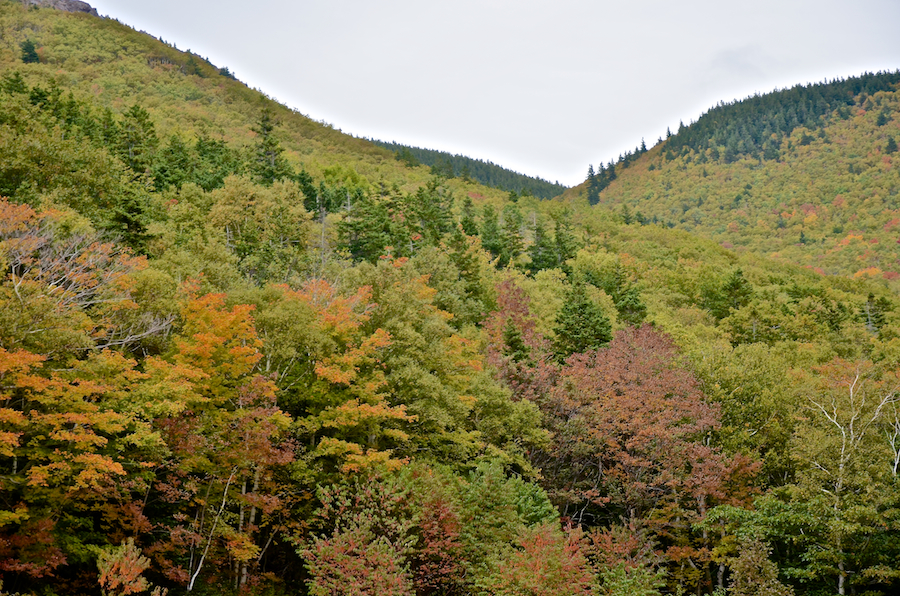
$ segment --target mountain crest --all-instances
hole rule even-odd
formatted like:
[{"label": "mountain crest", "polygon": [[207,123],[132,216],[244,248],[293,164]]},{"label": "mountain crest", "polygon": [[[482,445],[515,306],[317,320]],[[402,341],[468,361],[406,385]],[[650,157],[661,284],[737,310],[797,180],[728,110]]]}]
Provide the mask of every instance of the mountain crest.
[{"label": "mountain crest", "polygon": [[87,3],[80,0],[26,0],[26,4],[52,8],[66,12],[81,12],[90,14],[94,16],[99,16],[97,10]]}]

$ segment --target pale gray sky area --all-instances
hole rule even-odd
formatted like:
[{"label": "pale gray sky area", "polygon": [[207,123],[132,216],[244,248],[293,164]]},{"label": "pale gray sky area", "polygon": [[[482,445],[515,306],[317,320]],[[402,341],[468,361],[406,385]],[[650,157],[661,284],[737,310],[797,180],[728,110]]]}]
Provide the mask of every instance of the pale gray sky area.
[{"label": "pale gray sky area", "polygon": [[715,104],[802,83],[900,67],[900,0],[615,0],[252,0],[88,0],[100,12],[230,68],[240,80],[316,120],[324,120],[350,134],[453,152],[488,160],[521,172],[570,185],[583,181],[589,163],[607,162],[646,139],[648,147],[682,120],[687,124]]}]

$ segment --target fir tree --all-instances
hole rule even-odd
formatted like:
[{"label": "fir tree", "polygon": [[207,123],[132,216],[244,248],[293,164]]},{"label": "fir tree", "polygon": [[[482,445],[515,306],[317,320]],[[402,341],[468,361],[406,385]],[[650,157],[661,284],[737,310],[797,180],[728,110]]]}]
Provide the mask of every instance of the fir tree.
[{"label": "fir tree", "polygon": [[597,178],[592,165],[589,165],[588,175],[586,180],[587,184],[587,199],[589,204],[593,206],[599,204],[599,191],[600,191]]},{"label": "fir tree", "polygon": [[149,170],[153,162],[158,144],[158,138],[155,131],[155,127],[148,112],[141,105],[136,104],[124,113],[122,122],[118,129],[118,151],[123,161],[135,174],[143,174]]},{"label": "fir tree", "polygon": [[897,152],[898,147],[894,137],[888,137],[888,140],[886,144],[885,151],[886,154],[891,154]]},{"label": "fir tree", "polygon": [[0,80],[0,90],[9,94],[23,94],[28,92],[28,89],[20,72],[16,71],[12,73],[6,73]]},{"label": "fir tree", "polygon": [[530,355],[530,351],[524,340],[522,332],[515,324],[512,317],[508,317],[503,330],[503,341],[505,345],[503,351],[504,355],[510,357],[513,362],[519,363],[528,360]]},{"label": "fir tree", "polygon": [[475,211],[473,203],[470,197],[466,196],[463,202],[460,224],[464,233],[469,236],[474,236],[478,234],[478,225],[475,218]]},{"label": "fir tree", "polygon": [[40,58],[36,51],[36,47],[33,41],[29,39],[27,39],[20,44],[21,52],[21,59],[23,63],[40,63]]},{"label": "fir tree", "polygon": [[499,257],[503,249],[503,239],[497,213],[493,206],[486,205],[483,209],[481,232],[481,240],[483,248],[489,252],[495,257]]},{"label": "fir tree", "polygon": [[506,206],[503,211],[502,244],[502,250],[499,265],[504,267],[508,264],[514,264],[517,258],[522,254],[523,250],[524,244],[521,232],[523,221],[522,215],[516,206],[512,204]]},{"label": "fir tree", "polygon": [[555,267],[558,263],[555,252],[553,243],[542,223],[540,219],[536,219],[533,226],[533,244],[529,247],[528,251],[531,261],[528,265],[528,269],[533,274],[541,270]]},{"label": "fir tree", "polygon": [[741,269],[737,269],[728,277],[720,287],[704,290],[701,297],[701,304],[718,320],[727,317],[732,309],[736,310],[748,304],[753,297],[753,289],[751,285],[744,277]]},{"label": "fir tree", "polygon": [[556,261],[556,265],[561,267],[565,270],[569,269],[565,264],[568,260],[574,257],[578,249],[578,243],[572,231],[568,212],[564,211],[555,218],[554,239]]},{"label": "fir tree", "polygon": [[579,280],[573,283],[567,294],[565,301],[556,318],[554,349],[556,356],[562,361],[572,354],[581,353],[604,346],[612,339],[611,323],[601,307],[592,301],[587,294],[586,287],[583,281]]},{"label": "fir tree", "polygon": [[614,269],[602,275],[589,275],[587,281],[601,289],[612,299],[620,319],[636,326],[643,322],[646,315],[646,307],[640,297],[640,291],[630,280],[626,270],[621,264],[617,264]]},{"label": "fir tree", "polygon": [[251,167],[254,179],[259,183],[267,186],[272,184],[277,180],[293,177],[293,172],[282,156],[283,150],[273,133],[276,125],[270,108],[264,108],[259,120],[253,130],[258,136],[255,151],[255,160]]}]

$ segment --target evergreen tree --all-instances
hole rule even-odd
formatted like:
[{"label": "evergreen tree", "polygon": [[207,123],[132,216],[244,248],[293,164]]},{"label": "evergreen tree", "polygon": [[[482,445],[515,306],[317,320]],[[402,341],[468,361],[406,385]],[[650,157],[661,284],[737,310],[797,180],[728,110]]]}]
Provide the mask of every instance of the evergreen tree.
[{"label": "evergreen tree", "polygon": [[494,207],[490,205],[486,205],[483,209],[481,232],[481,242],[484,249],[491,253],[494,258],[499,257],[503,250],[503,238],[500,227],[498,215]]},{"label": "evergreen tree", "polygon": [[152,165],[158,144],[158,140],[153,123],[148,112],[141,105],[135,104],[123,114],[122,122],[118,129],[118,146],[119,154],[125,164],[134,172],[139,175],[148,172]]},{"label": "evergreen tree", "polygon": [[600,306],[593,302],[587,294],[586,287],[583,281],[577,280],[571,287],[566,295],[565,301],[556,318],[554,349],[556,355],[561,362],[574,353],[581,353],[604,346],[612,339],[612,331],[610,321]]},{"label": "evergreen tree", "polygon": [[646,305],[641,301],[639,288],[631,282],[627,272],[621,264],[616,264],[615,268],[601,275],[593,274],[588,275],[587,281],[604,291],[613,301],[620,319],[636,326],[642,323],[646,315]]},{"label": "evergreen tree", "polygon": [[[360,196],[353,206],[352,210],[339,225],[340,242],[350,253],[354,260],[366,260],[375,264],[381,256],[386,254],[386,247],[392,247],[395,253],[406,248],[406,241],[409,236],[407,229],[394,215],[397,210],[398,204],[396,195],[385,193],[380,196],[370,197]],[[316,193],[320,203],[324,204],[321,198],[324,194],[326,198],[329,193],[327,188],[321,187]]]},{"label": "evergreen tree", "polygon": [[466,297],[479,302],[482,306],[482,313],[487,312],[486,304],[488,297],[482,283],[479,251],[473,247],[463,230],[461,226],[456,226],[448,239],[448,255],[459,273],[459,277],[463,280]]},{"label": "evergreen tree", "polygon": [[[197,184],[205,190],[209,191],[223,186],[225,178],[233,174],[242,173],[243,163],[237,151],[228,147],[224,140],[215,140],[205,134],[201,134],[194,145],[193,150],[196,160],[191,181]],[[306,187],[301,183],[301,188],[306,192]]]},{"label": "evergreen tree", "polygon": [[5,73],[1,79],[0,77],[0,90],[9,94],[23,94],[28,92],[28,88],[23,79],[20,72],[16,71],[14,73]]},{"label": "evergreen tree", "polygon": [[464,233],[469,236],[474,236],[478,234],[478,225],[475,218],[475,211],[473,203],[470,197],[466,196],[463,202],[460,224]]},{"label": "evergreen tree", "polygon": [[173,134],[164,148],[158,152],[153,168],[154,182],[157,190],[163,190],[171,187],[180,188],[182,184],[192,178],[193,168],[190,149],[179,135]]},{"label": "evergreen tree", "polygon": [[421,165],[419,161],[411,152],[408,147],[404,147],[395,154],[395,159],[403,162],[409,167],[415,167]]},{"label": "evergreen tree", "polygon": [[873,333],[877,333],[883,328],[887,321],[887,313],[892,312],[893,306],[887,298],[883,297],[875,298],[874,294],[870,293],[865,304],[864,304],[859,317],[869,331]]},{"label": "evergreen tree", "polygon": [[561,267],[567,271],[566,261],[574,257],[578,249],[578,243],[573,233],[568,211],[564,211],[555,218],[554,241],[556,257],[556,265]]},{"label": "evergreen tree", "polygon": [[429,244],[437,244],[441,237],[452,230],[452,208],[453,198],[449,191],[439,178],[434,178],[427,183],[427,185],[418,189],[411,202],[412,207],[417,217],[421,233]]},{"label": "evergreen tree", "polygon": [[528,252],[531,260],[528,266],[529,271],[533,274],[541,270],[553,268],[558,264],[554,244],[549,236],[540,219],[536,219],[533,226],[533,244],[529,247]]},{"label": "evergreen tree", "polygon": [[589,204],[593,206],[599,204],[599,192],[600,190],[596,176],[592,165],[589,165],[589,168],[586,183],[587,181],[587,199]]},{"label": "evergreen tree", "polygon": [[36,47],[33,41],[29,39],[27,39],[20,44],[21,52],[21,59],[23,63],[39,63],[40,59],[36,51]]},{"label": "evergreen tree", "polygon": [[283,157],[283,149],[275,137],[274,132],[276,124],[270,109],[265,107],[262,112],[259,120],[252,130],[258,135],[255,151],[255,160],[251,167],[254,180],[263,185],[271,185],[277,180],[293,177],[293,172]]},{"label": "evergreen tree", "polygon": [[510,357],[513,362],[519,363],[528,360],[530,354],[530,350],[524,340],[522,332],[515,324],[512,316],[507,318],[503,331],[503,341],[505,345],[503,351],[506,356]]},{"label": "evergreen tree", "polygon": [[886,154],[891,154],[897,152],[898,147],[894,137],[888,137],[888,140],[886,144],[885,151]]},{"label": "evergreen tree", "polygon": [[746,305],[751,301],[753,294],[753,289],[751,285],[744,277],[741,269],[737,269],[728,277],[720,287],[704,289],[701,293],[701,304],[718,320],[727,317],[732,309],[736,310]]},{"label": "evergreen tree", "polygon": [[523,223],[523,219],[521,213],[513,203],[505,207],[503,211],[502,242],[502,249],[499,264],[501,267],[510,264],[515,264],[516,259],[522,254],[524,245],[521,230]]}]

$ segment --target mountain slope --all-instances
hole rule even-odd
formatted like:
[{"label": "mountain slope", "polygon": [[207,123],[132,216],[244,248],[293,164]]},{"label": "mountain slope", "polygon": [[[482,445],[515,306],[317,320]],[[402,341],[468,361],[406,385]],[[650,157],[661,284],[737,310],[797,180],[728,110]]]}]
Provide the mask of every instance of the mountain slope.
[{"label": "mountain slope", "polygon": [[[601,205],[634,217],[694,232],[738,251],[749,251],[802,264],[826,273],[868,276],[894,282],[900,275],[896,246],[900,238],[900,175],[897,164],[896,142],[900,137],[900,94],[896,90],[898,73],[884,73],[821,86],[817,89],[800,88],[758,98],[717,108],[647,152],[616,168],[616,177],[598,194]],[[813,90],[832,101],[812,102]],[[571,194],[588,194],[588,183]],[[770,119],[783,123],[776,127]]]},{"label": "mountain slope", "polygon": [[[77,595],[122,593],[289,594],[473,594],[722,593],[726,578],[757,568],[771,593],[834,594],[836,584],[868,594],[894,594],[899,576],[896,377],[900,366],[897,299],[879,280],[826,275],[662,226],[623,222],[619,211],[591,208],[577,191],[557,202],[518,196],[407,167],[386,151],[284,109],[205,62],[111,21],[7,4],[0,4],[0,196],[0,273],[0,576],[4,593]],[[610,191],[648,158],[656,173],[660,152],[638,150]]]},{"label": "mountain slope", "polygon": [[[302,168],[318,179],[325,169],[339,164],[353,169],[369,183],[398,184],[403,190],[413,190],[431,177],[427,167],[410,168],[395,160],[390,152],[291,110],[232,78],[225,68],[216,67],[197,55],[178,50],[145,33],[135,31],[115,20],[94,17],[87,14],[68,14],[49,8],[23,9],[20,3],[4,0],[0,5],[0,70],[6,73],[19,71],[29,87],[37,85],[47,89],[58,87],[64,94],[71,91],[77,100],[85,100],[120,115],[136,104],[148,111],[163,144],[174,134],[191,141],[204,134],[233,145],[250,147],[256,139],[255,127],[263,109],[270,109],[277,126],[275,133],[285,150],[285,157],[296,168]],[[20,45],[28,39],[36,44],[41,63],[22,64]],[[506,193],[455,179],[449,183],[455,189],[471,188],[488,197],[502,198]]]},{"label": "mountain slope", "polygon": [[398,159],[413,164],[421,163],[430,167],[435,174],[451,177],[470,178],[485,185],[510,191],[519,194],[528,194],[545,199],[554,198],[566,190],[565,186],[515,172],[502,167],[491,162],[435,150],[412,147],[396,143],[373,140],[374,144],[392,150]]}]

